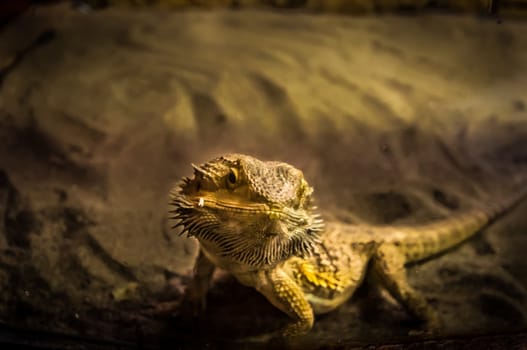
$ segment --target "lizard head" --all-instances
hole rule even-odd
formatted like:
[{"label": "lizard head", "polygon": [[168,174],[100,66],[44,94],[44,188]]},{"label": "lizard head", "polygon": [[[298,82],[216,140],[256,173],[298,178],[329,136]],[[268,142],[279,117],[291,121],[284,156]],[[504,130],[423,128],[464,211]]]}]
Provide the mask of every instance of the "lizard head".
[{"label": "lizard head", "polygon": [[246,155],[230,154],[212,160],[199,166],[193,165],[195,175],[191,178],[184,177],[181,182],[171,193],[173,219],[177,220],[175,227],[181,226],[181,232],[196,237],[208,253],[234,262],[256,267],[271,266],[294,255],[301,256],[309,255],[318,240],[318,233],[323,227],[323,223],[312,204],[312,189],[305,180],[301,171],[286,163],[278,162],[265,162]]}]

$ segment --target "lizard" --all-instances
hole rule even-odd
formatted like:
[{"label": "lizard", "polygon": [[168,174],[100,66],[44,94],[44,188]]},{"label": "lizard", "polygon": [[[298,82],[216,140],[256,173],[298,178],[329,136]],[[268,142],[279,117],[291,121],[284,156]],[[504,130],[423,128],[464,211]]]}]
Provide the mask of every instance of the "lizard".
[{"label": "lizard", "polygon": [[200,165],[193,165],[194,177],[185,177],[172,190],[170,196],[172,218],[182,234],[197,238],[200,247],[194,271],[194,281],[190,289],[194,299],[203,306],[214,269],[219,267],[233,274],[240,283],[254,288],[266,297],[268,301],[293,319],[281,332],[282,337],[303,336],[313,327],[316,314],[326,313],[335,309],[348,300],[368,275],[373,274],[375,283],[384,288],[411,314],[424,322],[426,332],[433,333],[440,329],[440,322],[436,312],[427,302],[423,295],[413,288],[408,281],[406,270],[407,265],[431,258],[459,244],[478,232],[504,211],[522,200],[524,194],[510,200],[456,214],[451,217],[413,226],[377,226],[323,221],[314,202],[313,189],[305,179],[302,171],[287,163],[275,161],[262,161],[250,156],[241,154],[227,154]]}]

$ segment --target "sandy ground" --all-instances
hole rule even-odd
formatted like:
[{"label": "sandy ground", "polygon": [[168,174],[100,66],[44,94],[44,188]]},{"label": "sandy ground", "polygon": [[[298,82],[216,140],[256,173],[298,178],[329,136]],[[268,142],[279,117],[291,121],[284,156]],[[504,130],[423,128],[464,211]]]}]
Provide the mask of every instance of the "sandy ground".
[{"label": "sandy ground", "polygon": [[[519,189],[527,171],[527,24],[513,21],[498,22],[466,16],[370,17],[321,16],[252,11],[233,11],[165,13],[159,11],[137,12],[119,8],[85,15],[62,7],[38,8],[4,28],[0,35],[0,222],[0,321],[17,327],[117,339],[146,344],[177,344],[181,346],[266,346],[254,339],[286,323],[288,319],[252,290],[239,285],[231,277],[219,274],[208,300],[209,309],[196,320],[178,313],[180,298],[190,275],[197,244],[172,233],[166,220],[168,191],[181,176],[191,174],[190,162],[199,163],[226,152],[247,153],[261,158],[288,161],[303,170],[327,219],[378,224],[424,222],[507,196]],[[437,309],[446,327],[440,336],[456,336],[523,331],[527,327],[527,261],[524,257],[527,244],[526,202],[465,244],[410,271],[411,281]],[[407,333],[417,326],[397,305],[364,289],[341,309],[318,319],[312,332],[292,345],[304,348],[412,341]]]}]

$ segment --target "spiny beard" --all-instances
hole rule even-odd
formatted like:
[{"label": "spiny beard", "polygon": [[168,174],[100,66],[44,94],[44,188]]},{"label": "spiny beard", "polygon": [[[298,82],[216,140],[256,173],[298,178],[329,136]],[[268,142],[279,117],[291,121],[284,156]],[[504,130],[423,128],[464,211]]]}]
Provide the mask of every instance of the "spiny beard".
[{"label": "spiny beard", "polygon": [[215,215],[202,212],[195,208],[194,204],[186,199],[181,193],[176,193],[172,198],[171,203],[174,207],[172,219],[177,220],[173,228],[181,227],[181,234],[187,233],[188,236],[193,236],[198,239],[214,246],[220,256],[235,260],[240,263],[256,267],[272,266],[293,256],[307,257],[311,255],[315,249],[316,245],[320,243],[319,234],[323,227],[322,221],[317,217],[312,218],[313,224],[307,227],[298,227],[286,236],[282,235],[275,235],[252,239],[234,232],[229,232],[229,228],[221,223]]}]

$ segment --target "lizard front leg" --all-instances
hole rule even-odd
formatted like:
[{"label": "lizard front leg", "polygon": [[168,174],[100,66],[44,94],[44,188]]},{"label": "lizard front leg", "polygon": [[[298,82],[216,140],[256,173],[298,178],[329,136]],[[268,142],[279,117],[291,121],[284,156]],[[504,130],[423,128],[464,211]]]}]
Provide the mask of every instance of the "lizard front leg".
[{"label": "lizard front leg", "polygon": [[433,333],[441,327],[436,313],[430,306],[423,296],[411,286],[408,282],[405,266],[405,257],[397,248],[391,245],[381,245],[377,251],[373,258],[373,264],[374,272],[379,277],[378,279],[390,293],[397,300],[409,311],[415,316],[426,322],[428,331]]},{"label": "lizard front leg", "polygon": [[215,269],[215,265],[207,258],[201,249],[200,250],[194,269],[194,274],[193,279],[186,292],[185,298],[192,305],[194,315],[205,311],[206,305],[207,293],[209,289],[213,273]]},{"label": "lizard front leg", "polygon": [[286,337],[299,336],[305,334],[312,328],[314,321],[314,315],[313,310],[306,298],[303,291],[298,284],[281,269],[278,267],[259,274],[259,280],[255,287],[261,293],[276,307],[288,315],[296,321],[286,326],[282,333]]}]

